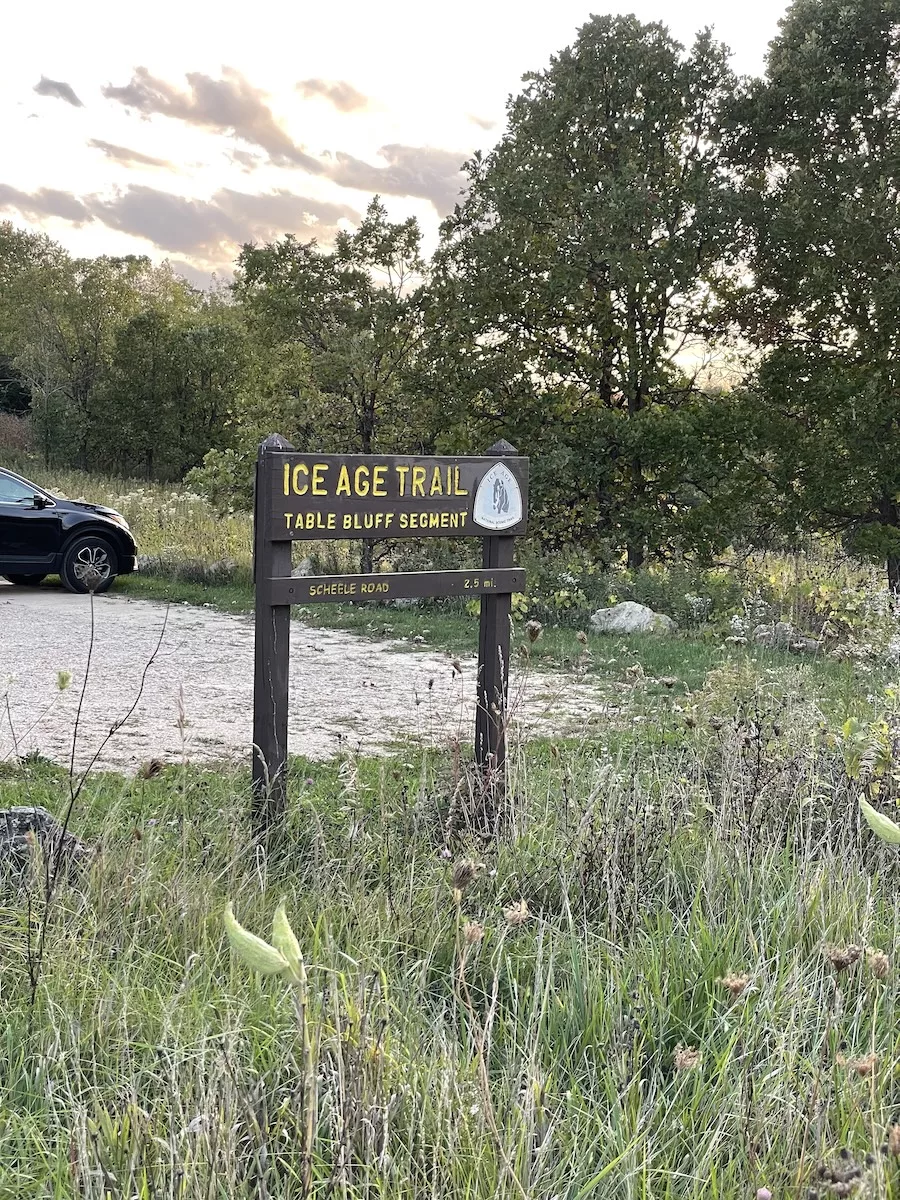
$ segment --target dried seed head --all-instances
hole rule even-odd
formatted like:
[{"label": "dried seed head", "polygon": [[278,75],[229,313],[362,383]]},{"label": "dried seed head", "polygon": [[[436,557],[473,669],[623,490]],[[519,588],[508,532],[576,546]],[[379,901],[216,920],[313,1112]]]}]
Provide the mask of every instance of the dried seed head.
[{"label": "dried seed head", "polygon": [[504,916],[507,924],[514,927],[519,926],[526,922],[530,916],[528,905],[526,901],[523,899],[504,908]]},{"label": "dried seed head", "polygon": [[862,948],[854,943],[845,947],[827,946],[824,952],[827,959],[838,973],[850,968],[858,961],[862,953]]},{"label": "dried seed head", "polygon": [[482,923],[467,921],[463,928],[463,934],[465,942],[470,945],[479,943],[484,938],[484,928]]},{"label": "dried seed head", "polygon": [[874,1052],[860,1059],[851,1061],[849,1064],[850,1068],[863,1078],[870,1076],[873,1072],[877,1064],[877,1056]]},{"label": "dried seed head", "polygon": [[751,981],[751,977],[746,974],[730,974],[716,981],[728,990],[734,1000],[744,993]]},{"label": "dried seed head", "polygon": [[867,952],[867,962],[870,969],[877,979],[885,979],[890,970],[890,960],[887,954],[882,950],[870,948]]},{"label": "dried seed head", "polygon": [[696,1069],[700,1064],[701,1057],[700,1053],[696,1048],[690,1047],[685,1047],[680,1044],[676,1046],[674,1057],[674,1066],[677,1071],[686,1071]]},{"label": "dried seed head", "polygon": [[583,646],[587,646],[588,642],[588,635],[584,631],[580,630],[576,634],[576,640]]},{"label": "dried seed head", "polygon": [[887,1143],[888,1152],[891,1156],[900,1157],[900,1124],[893,1124],[889,1131]]},{"label": "dried seed head", "polygon": [[671,689],[675,687],[679,681],[677,677],[671,676],[660,677],[659,681],[666,689]]},{"label": "dried seed head", "polygon": [[525,626],[525,632],[529,642],[533,644],[541,637],[543,630],[542,624],[536,620],[529,620]]},{"label": "dried seed head", "polygon": [[143,763],[138,772],[138,778],[145,779],[150,779],[155,777],[163,771],[165,765],[160,759],[152,759]]},{"label": "dried seed head", "polygon": [[484,864],[475,862],[472,858],[459,860],[454,867],[451,879],[453,890],[462,894],[484,868]]}]

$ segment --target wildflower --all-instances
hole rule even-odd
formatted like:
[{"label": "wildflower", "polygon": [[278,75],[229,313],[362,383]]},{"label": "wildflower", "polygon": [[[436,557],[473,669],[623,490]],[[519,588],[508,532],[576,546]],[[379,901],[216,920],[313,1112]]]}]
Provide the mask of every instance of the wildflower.
[{"label": "wildflower", "polygon": [[523,899],[504,908],[504,916],[508,925],[515,927],[521,925],[528,920],[530,914],[527,902]]},{"label": "wildflower", "polygon": [[542,624],[536,620],[529,620],[525,626],[525,632],[530,643],[535,643],[541,637],[543,630]]},{"label": "wildflower", "polygon": [[674,1055],[674,1066],[677,1071],[683,1071],[694,1070],[700,1065],[701,1057],[700,1053],[696,1048],[683,1046],[679,1043],[676,1047]]},{"label": "wildflower", "polygon": [[730,974],[716,981],[726,988],[730,993],[732,998],[736,999],[743,994],[751,981],[751,977],[746,974]]},{"label": "wildflower", "polygon": [[756,1200],[772,1200],[772,1193],[768,1188],[762,1187],[757,1190],[756,1196]]},{"label": "wildflower", "polygon": [[886,978],[890,970],[890,960],[887,954],[881,950],[870,948],[867,952],[867,964],[875,977],[882,980]]},{"label": "wildflower", "polygon": [[832,946],[827,946],[824,952],[826,957],[837,973],[844,971],[853,966],[859,959],[862,953],[862,948],[854,943],[843,948]]},{"label": "wildflower", "polygon": [[463,928],[463,934],[465,942],[469,945],[476,944],[482,940],[484,936],[484,928],[482,923],[467,921]]}]

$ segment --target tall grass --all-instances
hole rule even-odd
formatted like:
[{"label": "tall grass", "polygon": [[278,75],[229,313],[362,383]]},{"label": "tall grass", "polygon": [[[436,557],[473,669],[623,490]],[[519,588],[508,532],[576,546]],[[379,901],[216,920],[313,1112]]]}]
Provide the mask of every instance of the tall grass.
[{"label": "tall grass", "polygon": [[[897,857],[858,824],[854,782],[806,675],[762,672],[749,665],[711,678],[690,718],[665,705],[616,740],[530,745],[515,756],[500,836],[482,836],[476,787],[455,755],[292,765],[290,850],[266,864],[246,842],[247,776],[177,767],[134,781],[98,776],[86,791],[76,830],[102,847],[88,874],[61,893],[35,1010],[28,1009],[24,899],[11,889],[0,913],[6,1064],[0,1076],[0,1193],[4,1197],[491,1197],[734,1200],[767,1188],[777,1197],[846,1195],[845,1182],[882,1198],[899,1195],[897,974],[865,948],[894,953],[900,928]],[[309,969],[310,1072],[306,1070],[297,1009],[285,984],[255,977],[228,955],[220,915],[230,898],[243,925],[264,935],[283,895]],[[38,761],[0,780],[0,802],[57,803],[60,773]],[[863,949],[846,969],[832,947]],[[303,1150],[313,1100],[314,1135],[308,1160]]]}]

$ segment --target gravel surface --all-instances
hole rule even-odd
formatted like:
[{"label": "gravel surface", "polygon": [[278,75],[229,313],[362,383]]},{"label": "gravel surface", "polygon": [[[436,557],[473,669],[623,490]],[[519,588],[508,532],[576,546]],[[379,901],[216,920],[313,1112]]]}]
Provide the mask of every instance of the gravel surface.
[{"label": "gravel surface", "polygon": [[[97,766],[133,772],[149,759],[204,761],[249,759],[252,722],[253,623],[250,617],[179,604],[171,606],[112,594],[94,599],[94,645],[76,744],[76,762],[84,767],[137,699],[142,677],[166,622],[165,633],[133,714],[104,745]],[[289,745],[292,752],[323,760],[345,749],[382,754],[408,739],[441,745],[457,739],[467,746],[473,737],[476,663],[474,655],[455,666],[446,654],[397,642],[374,642],[347,632],[314,629],[292,621]],[[48,588],[27,590],[0,583],[0,762],[33,750],[62,763],[70,760],[79,696],[84,683],[91,628],[91,599]],[[527,732],[575,732],[604,711],[598,686],[589,680],[534,671],[526,676],[513,670],[511,735]],[[57,685],[60,672],[69,672],[72,680],[64,691]]]}]

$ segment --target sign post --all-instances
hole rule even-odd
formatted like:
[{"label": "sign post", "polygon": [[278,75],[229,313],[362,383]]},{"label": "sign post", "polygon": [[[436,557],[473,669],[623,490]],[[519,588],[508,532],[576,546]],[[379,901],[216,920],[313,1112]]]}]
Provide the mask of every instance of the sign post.
[{"label": "sign post", "polygon": [[[525,571],[514,567],[514,541],[527,527],[528,464],[507,441],[498,443],[482,457],[331,456],[301,454],[276,434],[260,445],[257,459],[254,510],[255,654],[254,677],[252,822],[255,835],[264,839],[283,822],[286,804],[290,605],[450,595],[481,598],[475,757],[492,783],[502,777],[505,760],[506,703],[509,662],[511,595],[525,589]],[[296,540],[436,537],[482,537],[482,569],[291,577],[291,542]]]}]

